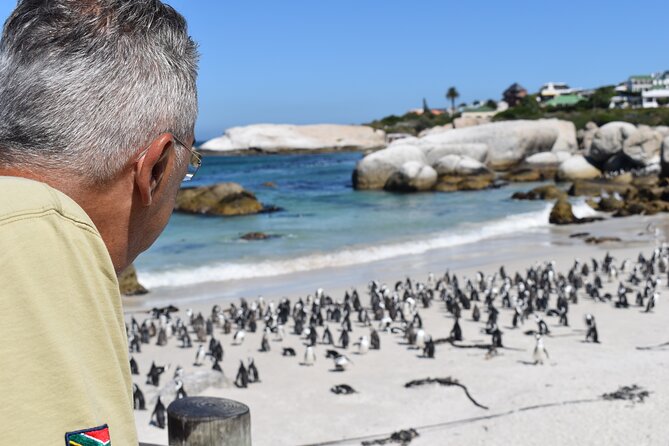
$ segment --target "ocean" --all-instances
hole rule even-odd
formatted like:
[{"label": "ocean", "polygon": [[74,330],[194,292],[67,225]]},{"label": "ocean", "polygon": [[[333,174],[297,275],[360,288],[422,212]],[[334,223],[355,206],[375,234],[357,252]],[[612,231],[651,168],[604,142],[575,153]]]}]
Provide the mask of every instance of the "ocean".
[{"label": "ocean", "polygon": [[[266,277],[330,267],[355,265],[438,249],[474,243],[487,239],[523,231],[548,231],[548,220],[551,204],[541,201],[521,201],[509,199],[514,192],[529,190],[535,183],[513,184],[497,189],[474,192],[396,194],[379,191],[355,191],[352,186],[351,174],[362,155],[358,153],[331,153],[222,157],[205,157],[201,170],[190,185],[195,186],[234,181],[255,193],[262,203],[283,208],[280,212],[228,218],[178,214],[174,214],[164,232],[151,249],[141,255],[135,263],[142,283],[149,288],[191,285],[202,283]],[[265,240],[246,241],[239,238],[248,232],[262,232],[273,237]],[[585,204],[578,202],[574,212],[580,217],[590,212]],[[268,181],[275,184],[275,188],[265,186]]]}]

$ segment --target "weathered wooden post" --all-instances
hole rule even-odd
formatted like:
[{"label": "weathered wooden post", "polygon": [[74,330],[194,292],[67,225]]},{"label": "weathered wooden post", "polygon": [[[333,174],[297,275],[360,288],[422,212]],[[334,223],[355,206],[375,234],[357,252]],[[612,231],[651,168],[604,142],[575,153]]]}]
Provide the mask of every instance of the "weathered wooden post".
[{"label": "weathered wooden post", "polygon": [[249,409],[246,405],[228,399],[205,397],[190,397],[176,400],[170,404],[167,410],[168,414],[168,428],[169,446],[251,446],[250,413]]}]

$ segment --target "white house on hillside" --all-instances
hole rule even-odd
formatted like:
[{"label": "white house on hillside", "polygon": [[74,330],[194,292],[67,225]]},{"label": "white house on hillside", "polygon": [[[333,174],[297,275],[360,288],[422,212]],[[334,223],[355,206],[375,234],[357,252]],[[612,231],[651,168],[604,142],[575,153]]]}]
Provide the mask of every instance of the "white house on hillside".
[{"label": "white house on hillside", "polygon": [[579,90],[571,88],[565,83],[557,82],[548,82],[541,87],[539,94],[542,99],[551,99],[561,95],[574,94],[578,92]]}]

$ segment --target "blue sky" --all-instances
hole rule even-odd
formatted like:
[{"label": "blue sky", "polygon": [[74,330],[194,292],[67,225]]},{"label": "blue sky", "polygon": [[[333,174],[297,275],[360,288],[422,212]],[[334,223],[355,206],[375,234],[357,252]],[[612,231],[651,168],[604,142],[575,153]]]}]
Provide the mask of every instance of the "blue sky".
[{"label": "blue sky", "polygon": [[[546,81],[564,81],[575,87],[589,87],[619,82],[631,74],[669,69],[669,34],[665,20],[669,15],[669,1],[525,1],[367,0],[167,0],[189,20],[190,32],[199,43],[202,54],[199,83],[200,115],[196,131],[200,140],[221,134],[227,127],[261,122],[282,123],[359,123],[420,106],[424,96],[432,107],[446,107],[445,92],[450,85],[456,86],[462,95],[458,102],[489,98],[498,99],[506,86],[517,81],[533,92]],[[0,17],[5,18],[14,6],[14,0],[0,0]]]}]

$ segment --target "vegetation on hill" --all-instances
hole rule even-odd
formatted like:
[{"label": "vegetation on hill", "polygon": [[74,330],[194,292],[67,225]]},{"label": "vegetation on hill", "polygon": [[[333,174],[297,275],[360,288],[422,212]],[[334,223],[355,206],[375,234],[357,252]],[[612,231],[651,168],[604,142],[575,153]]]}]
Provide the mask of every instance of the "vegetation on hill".
[{"label": "vegetation on hill", "polygon": [[365,124],[374,128],[383,130],[387,133],[403,133],[410,134],[415,136],[423,130],[437,126],[441,126],[452,122],[451,117],[446,113],[439,114],[410,112],[400,116],[394,115],[387,116],[379,120],[372,121],[371,123]]}]

